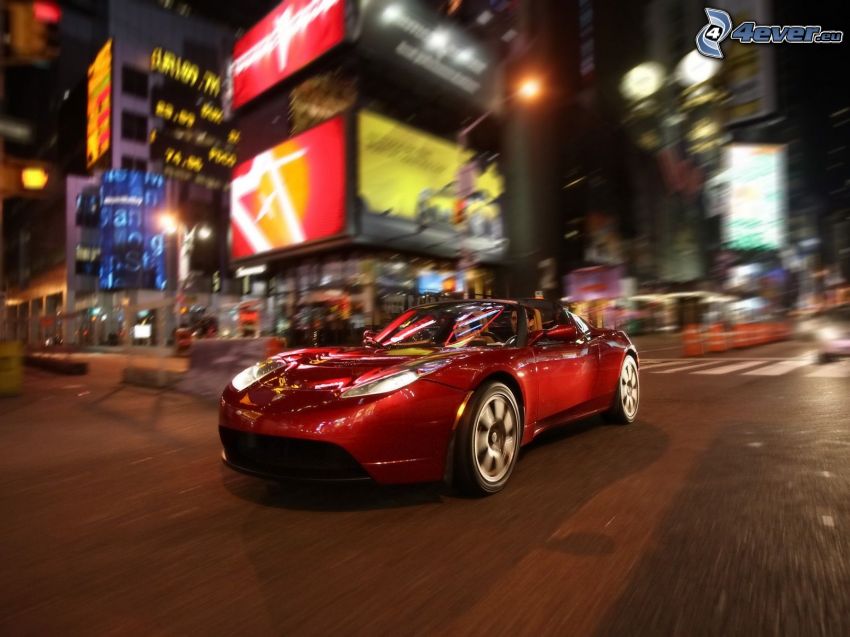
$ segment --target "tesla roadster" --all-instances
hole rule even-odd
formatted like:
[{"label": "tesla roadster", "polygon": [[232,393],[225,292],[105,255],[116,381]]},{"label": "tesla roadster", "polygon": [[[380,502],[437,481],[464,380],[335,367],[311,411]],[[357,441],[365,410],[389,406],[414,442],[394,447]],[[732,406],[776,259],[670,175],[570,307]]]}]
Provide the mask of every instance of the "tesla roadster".
[{"label": "tesla roadster", "polygon": [[501,491],[513,472],[520,448],[546,430],[598,413],[622,424],[634,421],[639,405],[638,352],[623,331],[594,328],[559,305],[541,301],[474,300],[423,305],[404,312],[379,333],[366,332],[362,346],[310,348],[284,352],[240,372],[224,390],[220,404],[220,434],[225,464],[242,472],[273,479],[372,480],[384,484],[446,480],[468,494],[485,495]]}]

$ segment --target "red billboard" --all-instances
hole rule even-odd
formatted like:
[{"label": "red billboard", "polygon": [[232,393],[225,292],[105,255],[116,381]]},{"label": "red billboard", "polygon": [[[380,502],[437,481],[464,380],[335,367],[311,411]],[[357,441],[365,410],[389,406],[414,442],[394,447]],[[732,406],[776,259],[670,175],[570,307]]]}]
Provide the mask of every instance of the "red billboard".
[{"label": "red billboard", "polygon": [[285,0],[253,27],[235,44],[231,69],[233,82],[233,107],[238,108],[311,62],[342,42],[345,36],[345,0]]},{"label": "red billboard", "polygon": [[239,259],[341,234],[345,227],[346,187],[345,123],[343,117],[337,117],[275,146],[234,168],[231,192],[232,258]]}]

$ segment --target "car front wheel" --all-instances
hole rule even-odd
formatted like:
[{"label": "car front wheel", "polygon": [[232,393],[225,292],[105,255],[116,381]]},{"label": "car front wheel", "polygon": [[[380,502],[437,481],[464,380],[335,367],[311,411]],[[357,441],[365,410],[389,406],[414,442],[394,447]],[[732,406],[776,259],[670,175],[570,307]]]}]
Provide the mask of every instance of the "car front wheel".
[{"label": "car front wheel", "polygon": [[637,415],[640,397],[639,375],[636,360],[628,354],[624,359],[618,379],[614,402],[609,410],[605,415],[608,420],[622,424],[627,424],[633,422]]},{"label": "car front wheel", "polygon": [[459,490],[467,495],[482,496],[495,493],[504,488],[512,473],[518,457],[521,432],[520,413],[515,396],[509,387],[499,382],[491,382],[479,388],[473,396],[456,433],[455,452],[455,483]]}]

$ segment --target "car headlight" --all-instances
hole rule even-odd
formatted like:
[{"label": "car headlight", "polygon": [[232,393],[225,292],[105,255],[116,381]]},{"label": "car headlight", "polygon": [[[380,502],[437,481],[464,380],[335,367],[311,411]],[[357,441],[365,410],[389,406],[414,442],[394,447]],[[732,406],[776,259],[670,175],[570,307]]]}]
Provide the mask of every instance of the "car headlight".
[{"label": "car headlight", "polygon": [[414,382],[420,378],[441,368],[450,362],[448,359],[437,359],[399,367],[397,371],[386,374],[377,379],[354,386],[342,392],[341,397],[359,397],[392,392],[402,388]]},{"label": "car headlight", "polygon": [[231,384],[237,391],[242,391],[265,376],[284,366],[284,362],[274,359],[268,359],[243,370],[232,379]]}]

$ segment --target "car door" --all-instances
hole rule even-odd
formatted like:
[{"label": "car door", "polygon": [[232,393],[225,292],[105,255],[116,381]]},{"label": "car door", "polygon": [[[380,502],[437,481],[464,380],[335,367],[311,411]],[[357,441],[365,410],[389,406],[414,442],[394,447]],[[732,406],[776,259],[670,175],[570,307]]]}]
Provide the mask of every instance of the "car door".
[{"label": "car door", "polygon": [[539,391],[538,418],[546,424],[554,424],[559,420],[581,410],[582,406],[592,400],[598,365],[598,346],[588,328],[573,321],[571,315],[565,313],[558,317],[559,322],[576,326],[576,339],[568,341],[548,339],[544,336],[532,346],[535,359]]}]

